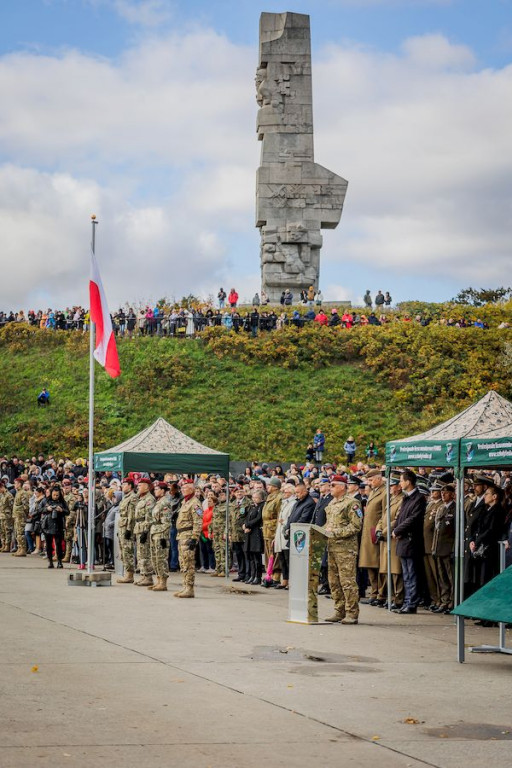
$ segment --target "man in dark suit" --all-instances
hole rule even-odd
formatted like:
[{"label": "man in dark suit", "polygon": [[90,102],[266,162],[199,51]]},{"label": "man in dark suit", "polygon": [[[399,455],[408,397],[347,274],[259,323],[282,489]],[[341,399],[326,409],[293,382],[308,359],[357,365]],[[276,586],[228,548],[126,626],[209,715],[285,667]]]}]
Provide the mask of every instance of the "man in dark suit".
[{"label": "man in dark suit", "polygon": [[400,510],[397,516],[392,536],[397,542],[396,551],[401,561],[404,584],[405,596],[403,607],[399,611],[400,613],[411,614],[416,613],[420,598],[419,587],[424,550],[423,533],[423,528],[426,503],[426,499],[416,487],[416,475],[412,470],[406,469],[401,473],[400,484],[404,497]]},{"label": "man in dark suit", "polygon": [[[326,520],[326,508],[333,498],[330,491],[330,483],[328,478],[322,478],[319,485],[320,495],[319,499],[317,500],[312,522],[314,524],[321,527],[325,526]],[[330,589],[327,575],[328,565],[327,546],[322,559],[319,577],[319,588],[318,593],[326,595],[330,594]]]},{"label": "man in dark suit", "polygon": [[485,475],[474,475],[473,482],[475,498],[469,507],[466,514],[465,529],[464,554],[464,597],[467,598],[480,588],[479,579],[479,562],[472,555],[469,545],[475,531],[479,524],[479,517],[486,512],[487,506],[484,498],[487,488],[492,486],[493,480]]},{"label": "man in dark suit", "polygon": [[291,512],[285,527],[285,535],[289,540],[290,529],[290,525],[294,523],[311,524],[315,510],[315,500],[309,493],[307,488],[302,482],[296,485],[296,502]]}]

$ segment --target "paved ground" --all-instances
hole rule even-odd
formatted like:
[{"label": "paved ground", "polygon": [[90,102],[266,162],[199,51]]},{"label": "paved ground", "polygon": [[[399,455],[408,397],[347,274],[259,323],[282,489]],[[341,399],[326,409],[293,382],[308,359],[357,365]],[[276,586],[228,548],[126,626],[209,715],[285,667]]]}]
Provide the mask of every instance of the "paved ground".
[{"label": "paved ground", "polygon": [[[156,594],[128,585],[94,589],[67,586],[67,571],[48,571],[41,558],[18,560],[0,555],[0,639],[1,643],[0,768],[113,766],[148,768],[256,768],[345,766],[349,768],[416,768],[422,766],[501,768],[512,764],[512,718],[510,705],[511,657],[469,655],[465,666],[455,662],[455,629],[451,618],[422,614],[401,617],[363,605],[359,626],[323,625],[311,627],[286,623],[287,594],[253,587],[254,594],[234,594],[221,580],[199,575],[196,600],[175,600],[171,592]],[[497,630],[468,628],[468,643],[496,642]],[[332,609],[332,602],[320,597],[323,617]],[[175,574],[169,586],[180,584]]]}]

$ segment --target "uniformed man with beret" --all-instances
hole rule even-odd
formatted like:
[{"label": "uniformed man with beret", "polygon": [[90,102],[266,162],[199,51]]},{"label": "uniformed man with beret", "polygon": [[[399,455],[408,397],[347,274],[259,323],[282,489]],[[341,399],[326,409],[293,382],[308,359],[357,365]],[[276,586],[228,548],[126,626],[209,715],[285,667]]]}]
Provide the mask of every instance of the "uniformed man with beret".
[{"label": "uniformed man with beret", "polygon": [[62,560],[63,563],[69,563],[71,559],[72,549],[77,519],[77,514],[74,508],[77,498],[72,491],[71,481],[65,478],[62,482],[62,489],[64,498],[69,510],[69,515],[66,516],[64,524],[64,532],[65,554]]},{"label": "uniformed man with beret", "polygon": [[358,544],[358,534],[362,527],[363,513],[359,502],[347,494],[347,475],[333,475],[331,479],[331,494],[333,498],[326,509],[326,525],[324,529],[328,536],[328,579],[335,610],[334,614],[325,620],[332,622],[340,622],[344,624],[357,624],[359,613],[359,592],[356,580],[356,575]]},{"label": "uniformed man with beret", "polygon": [[194,598],[195,564],[195,552],[202,530],[202,507],[195,495],[195,488],[192,480],[187,480],[182,483],[183,500],[178,515],[176,526],[181,570],[183,574],[183,588],[173,595],[179,598]]},{"label": "uniformed man with beret", "polygon": [[151,511],[150,543],[152,564],[156,579],[156,583],[147,587],[154,592],[167,591],[167,581],[169,576],[168,559],[168,550],[170,538],[171,514],[172,514],[171,499],[167,494],[168,484],[164,482],[158,482],[153,485],[156,502]]},{"label": "uniformed man with beret", "polygon": [[133,479],[129,477],[125,477],[122,484],[123,497],[119,505],[118,532],[118,537],[121,556],[124,569],[124,576],[117,579],[117,583],[133,583],[135,570],[134,541],[135,511],[138,499],[138,497],[134,490],[135,484]]},{"label": "uniformed man with beret", "polygon": [[376,531],[376,526],[386,512],[386,492],[382,472],[376,468],[367,472],[366,476],[371,488],[364,513],[364,522],[362,530],[359,558],[359,568],[366,568],[371,590],[369,604],[374,605],[383,605],[386,601],[386,578],[382,573],[379,579],[380,555],[379,543],[375,535]]},{"label": "uniformed man with beret", "polygon": [[152,575],[153,571],[151,561],[151,553],[150,548],[149,533],[151,525],[151,512],[155,502],[154,496],[152,495],[153,485],[148,478],[142,477],[139,481],[137,492],[138,498],[134,513],[135,524],[134,527],[134,534],[136,538],[138,564],[140,572],[140,579],[134,584],[138,586],[150,586],[153,584]]},{"label": "uniformed man with beret", "polygon": [[226,506],[227,502],[225,490],[221,489],[218,492],[219,501],[214,507],[211,521],[209,525],[209,531],[212,536],[215,561],[215,571],[210,575],[213,577],[226,577]]},{"label": "uniformed man with beret", "polygon": [[0,551],[4,553],[10,552],[13,528],[13,522],[12,513],[14,500],[12,495],[8,490],[4,481],[0,481],[0,535],[2,547]]},{"label": "uniformed man with beret", "polygon": [[13,506],[13,520],[15,536],[17,545],[17,549],[13,556],[18,557],[26,557],[27,553],[27,549],[25,537],[25,526],[29,513],[30,493],[28,490],[24,490],[23,485],[28,479],[27,475],[22,475],[14,480],[15,491],[16,489]]}]

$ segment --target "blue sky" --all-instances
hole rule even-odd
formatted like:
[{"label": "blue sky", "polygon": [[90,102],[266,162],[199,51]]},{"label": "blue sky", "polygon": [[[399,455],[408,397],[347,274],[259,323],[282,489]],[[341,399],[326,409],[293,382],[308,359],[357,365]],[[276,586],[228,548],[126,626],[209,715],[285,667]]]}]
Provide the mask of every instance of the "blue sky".
[{"label": "blue sky", "polygon": [[[254,228],[254,178],[260,149],[254,133],[256,110],[253,81],[257,55],[259,13],[287,11],[280,3],[143,0],[24,0],[0,4],[0,220],[4,238],[4,261],[13,266],[21,259],[29,266],[29,278],[20,285],[0,287],[0,309],[85,302],[81,280],[90,211],[99,215],[98,254],[111,302],[146,300],[192,292],[206,295],[233,284],[248,298],[259,286],[259,234]],[[344,213],[337,231],[325,233],[321,261],[321,285],[327,297],[358,301],[367,288],[389,290],[396,299],[448,299],[465,286],[508,284],[512,230],[512,106],[512,0],[322,0],[297,2],[287,9],[311,15],[316,159],[350,181]]]}]

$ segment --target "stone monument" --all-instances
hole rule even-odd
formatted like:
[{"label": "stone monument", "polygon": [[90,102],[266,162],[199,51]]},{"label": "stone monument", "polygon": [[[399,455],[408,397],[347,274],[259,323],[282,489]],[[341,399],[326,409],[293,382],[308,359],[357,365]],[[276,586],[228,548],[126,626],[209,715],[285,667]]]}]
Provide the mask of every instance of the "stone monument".
[{"label": "stone monument", "polygon": [[262,142],[261,163],[257,172],[256,225],[261,231],[261,254],[262,288],[272,303],[278,303],[283,290],[289,288],[297,300],[300,290],[318,286],[320,249],[322,245],[321,228],[335,228],[340,219],[348,181],[314,162],[310,27],[309,16],[288,12],[283,14],[263,13],[260,19],[259,64],[256,75],[257,101],[259,105],[257,120],[258,139]]}]

